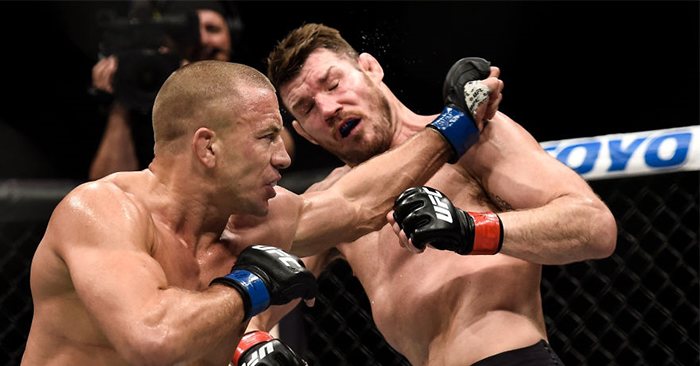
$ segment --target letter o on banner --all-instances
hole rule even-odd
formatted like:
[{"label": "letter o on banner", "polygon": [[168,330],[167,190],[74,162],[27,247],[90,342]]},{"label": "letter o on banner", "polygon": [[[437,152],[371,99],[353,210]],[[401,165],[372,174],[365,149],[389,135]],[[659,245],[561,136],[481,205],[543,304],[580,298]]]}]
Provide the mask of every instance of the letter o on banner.
[{"label": "letter o on banner", "polygon": [[[557,156],[557,159],[569,166],[579,174],[584,174],[592,170],[600,152],[601,144],[597,141],[590,142],[573,144],[562,149]],[[576,161],[569,161],[571,160],[582,160],[578,165]],[[579,158],[579,154],[583,154],[583,159]]]},{"label": "letter o on banner", "polygon": [[[687,157],[691,138],[691,134],[687,132],[659,136],[651,140],[645,154],[645,161],[648,166],[656,168],[664,168],[673,167],[681,164],[685,161]],[[670,155],[671,157],[663,158]],[[675,141],[675,146],[672,145]]]}]

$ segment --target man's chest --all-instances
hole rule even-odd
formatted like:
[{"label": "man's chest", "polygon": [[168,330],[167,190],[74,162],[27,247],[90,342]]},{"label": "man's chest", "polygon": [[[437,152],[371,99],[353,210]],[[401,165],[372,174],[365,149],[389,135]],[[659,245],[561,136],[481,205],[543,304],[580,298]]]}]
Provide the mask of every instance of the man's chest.
[{"label": "man's chest", "polygon": [[229,273],[235,261],[236,257],[222,245],[218,245],[195,253],[190,249],[176,243],[167,243],[167,245],[159,245],[153,256],[155,260],[159,262],[169,285],[196,291],[204,289],[208,287],[212,279]]},{"label": "man's chest", "polygon": [[425,185],[436,189],[442,192],[452,202],[454,206],[466,211],[491,211],[498,210],[495,204],[491,201],[489,193],[484,188],[476,179],[464,172],[449,166],[445,166],[427,181]]}]

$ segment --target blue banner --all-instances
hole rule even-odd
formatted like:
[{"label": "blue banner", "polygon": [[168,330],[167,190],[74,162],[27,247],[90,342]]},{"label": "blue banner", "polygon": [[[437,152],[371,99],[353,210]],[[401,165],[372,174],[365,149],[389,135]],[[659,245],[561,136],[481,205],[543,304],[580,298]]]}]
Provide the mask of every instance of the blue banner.
[{"label": "blue banner", "polygon": [[603,179],[627,176],[667,173],[677,171],[700,170],[700,125],[685,127],[621,134],[543,142],[541,146],[550,154],[574,170],[588,180]]}]

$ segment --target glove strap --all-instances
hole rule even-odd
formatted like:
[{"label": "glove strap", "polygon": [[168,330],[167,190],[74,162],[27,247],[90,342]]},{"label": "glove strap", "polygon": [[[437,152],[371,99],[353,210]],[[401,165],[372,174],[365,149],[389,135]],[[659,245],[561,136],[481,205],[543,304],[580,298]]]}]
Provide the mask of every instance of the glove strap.
[{"label": "glove strap", "polygon": [[502,222],[497,214],[492,212],[467,212],[466,214],[472,217],[474,224],[474,239],[473,248],[469,255],[492,255],[497,253],[501,250],[503,241],[503,227]]},{"label": "glove strap", "polygon": [[435,129],[442,134],[451,146],[453,151],[453,155],[448,162],[453,164],[479,139],[479,131],[472,117],[460,110],[446,105],[440,115],[432,122],[427,126]]},{"label": "glove strap", "polygon": [[270,306],[270,294],[263,280],[253,273],[246,270],[235,270],[223,277],[216,278],[210,283],[219,283],[227,285],[236,289],[240,292],[244,300],[245,306],[245,316],[244,321],[265,310]]},{"label": "glove strap", "polygon": [[237,366],[240,358],[245,352],[253,346],[260,343],[269,341],[274,339],[269,333],[262,331],[252,331],[245,334],[237,346],[232,360],[232,365]]}]

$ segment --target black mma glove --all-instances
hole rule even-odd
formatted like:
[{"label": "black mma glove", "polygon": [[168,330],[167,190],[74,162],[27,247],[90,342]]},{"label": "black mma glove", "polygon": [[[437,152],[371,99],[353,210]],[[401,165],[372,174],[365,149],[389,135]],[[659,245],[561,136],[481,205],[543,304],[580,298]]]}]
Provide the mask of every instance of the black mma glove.
[{"label": "black mma glove", "polygon": [[443,98],[445,106],[441,114],[432,122],[428,126],[440,132],[453,149],[453,154],[448,163],[454,163],[478,140],[479,131],[474,119],[474,113],[479,104],[488,97],[488,88],[469,82],[485,79],[490,75],[490,62],[481,58],[472,57],[460,59],[449,70],[443,84]]},{"label": "black mma glove", "polygon": [[211,284],[223,284],[231,287],[239,291],[243,299],[245,310],[245,316],[244,321],[265,310],[271,305],[278,305],[285,304],[297,298],[311,299],[315,297],[317,290],[316,280],[312,273],[306,269],[302,261],[297,257],[287,253],[278,248],[264,245],[254,245],[242,251],[231,271],[228,275],[214,279]]},{"label": "black mma glove", "polygon": [[432,188],[423,186],[410,188],[405,191],[395,200],[393,217],[418,251],[423,251],[427,245],[442,250],[449,250],[464,255],[495,254],[500,251],[503,240],[503,230],[502,223],[498,215],[492,212],[466,212],[453,206],[450,200],[439,191]]},{"label": "black mma glove", "polygon": [[239,343],[234,354],[232,366],[308,366],[307,362],[300,357],[289,347],[266,332],[260,331],[254,331],[245,334]]}]

